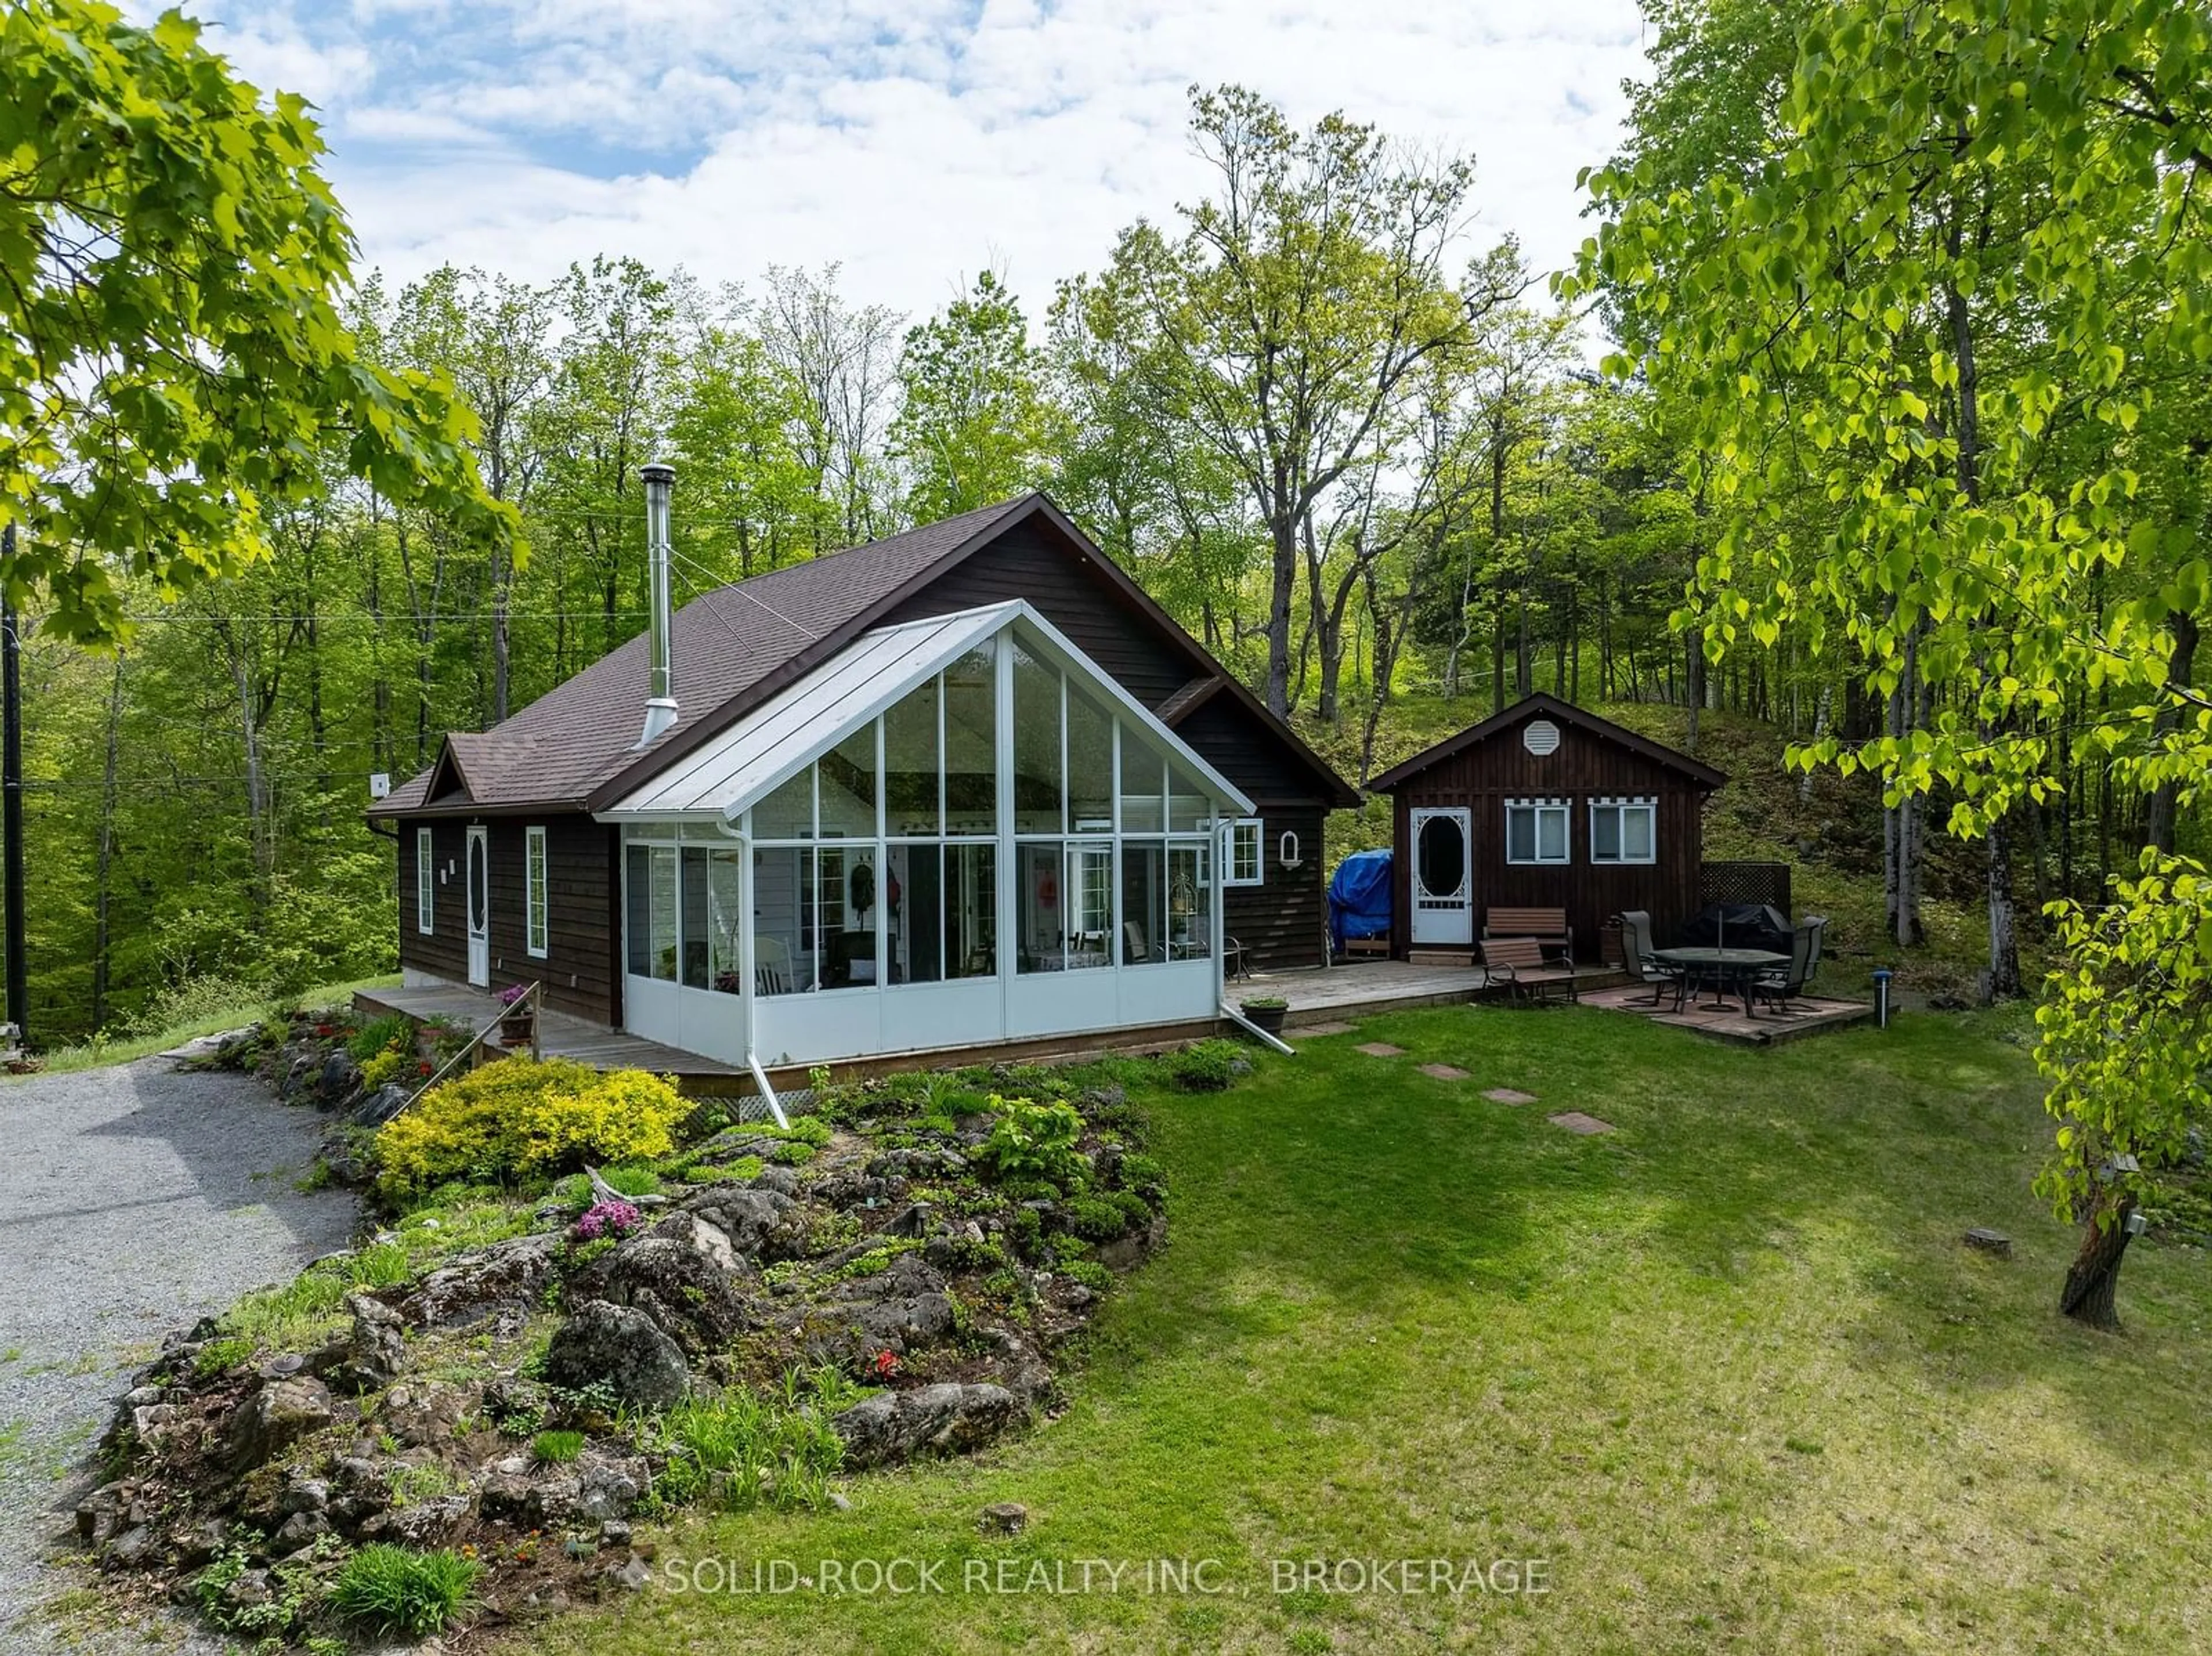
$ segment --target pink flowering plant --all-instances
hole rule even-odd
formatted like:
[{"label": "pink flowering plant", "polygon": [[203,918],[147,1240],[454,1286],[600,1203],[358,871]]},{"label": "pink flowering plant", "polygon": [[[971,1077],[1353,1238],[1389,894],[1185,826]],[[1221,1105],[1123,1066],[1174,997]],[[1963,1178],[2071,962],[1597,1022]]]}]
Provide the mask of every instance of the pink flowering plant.
[{"label": "pink flowering plant", "polygon": [[577,1243],[588,1243],[605,1238],[620,1238],[639,1229],[643,1221],[640,1210],[629,1202],[617,1200],[595,1202],[571,1227],[570,1238]]}]

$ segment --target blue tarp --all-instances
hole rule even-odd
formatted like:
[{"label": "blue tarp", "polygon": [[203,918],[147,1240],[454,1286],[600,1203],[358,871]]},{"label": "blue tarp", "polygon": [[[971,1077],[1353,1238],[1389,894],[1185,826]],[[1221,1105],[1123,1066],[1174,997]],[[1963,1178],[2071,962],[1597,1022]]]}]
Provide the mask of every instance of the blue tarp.
[{"label": "blue tarp", "polygon": [[1387,937],[1391,925],[1393,852],[1384,849],[1352,852],[1343,860],[1332,877],[1328,894],[1329,925],[1333,952],[1343,952],[1347,937]]}]

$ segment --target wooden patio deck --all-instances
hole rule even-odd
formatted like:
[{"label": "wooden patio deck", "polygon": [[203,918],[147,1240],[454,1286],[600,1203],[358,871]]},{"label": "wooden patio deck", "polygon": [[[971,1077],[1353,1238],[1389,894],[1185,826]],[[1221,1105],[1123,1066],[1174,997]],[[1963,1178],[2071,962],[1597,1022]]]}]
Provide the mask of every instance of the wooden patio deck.
[{"label": "wooden patio deck", "polygon": [[[548,1008],[538,1016],[542,1053],[574,1059],[600,1070],[637,1068],[674,1077],[684,1091],[695,1094],[722,1094],[751,1090],[751,1080],[742,1069]],[[456,985],[356,991],[356,1009],[369,1017],[398,1014],[422,1022],[440,1016],[476,1032],[499,1016],[501,1006],[490,993]]]},{"label": "wooden patio deck", "polygon": [[[1428,963],[1374,958],[1328,968],[1300,968],[1251,974],[1224,986],[1231,1004],[1246,998],[1279,995],[1289,1003],[1285,1028],[1351,1021],[1376,1012],[1502,998],[1507,992],[1503,985],[1486,985],[1483,970],[1469,965]],[[1577,968],[1577,989],[1583,995],[1626,981],[1624,974],[1610,967],[1584,965]]]},{"label": "wooden patio deck", "polygon": [[1793,999],[1782,1008],[1764,1007],[1756,1018],[1746,1016],[1741,1000],[1732,998],[1718,1004],[1711,998],[1686,1003],[1678,1014],[1669,995],[1653,1006],[1651,989],[1640,985],[1625,985],[1584,994],[1582,1004],[1607,1010],[1632,1013],[1667,1026],[1688,1029],[1710,1038],[1741,1045],[1767,1046],[1872,1018],[1875,1008],[1863,1003],[1808,996]]}]

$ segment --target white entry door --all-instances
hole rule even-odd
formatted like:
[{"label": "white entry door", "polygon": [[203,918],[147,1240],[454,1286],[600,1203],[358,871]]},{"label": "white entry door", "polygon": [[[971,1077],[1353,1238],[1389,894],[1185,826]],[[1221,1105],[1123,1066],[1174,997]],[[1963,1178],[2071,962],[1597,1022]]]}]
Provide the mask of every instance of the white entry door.
[{"label": "white entry door", "polygon": [[1470,812],[1465,808],[1414,808],[1411,813],[1411,942],[1416,945],[1471,945],[1473,939],[1473,901],[1471,871]]},{"label": "white entry door", "polygon": [[480,825],[466,828],[465,891],[467,931],[467,967],[469,983],[480,987],[489,986],[489,882],[487,829]]}]

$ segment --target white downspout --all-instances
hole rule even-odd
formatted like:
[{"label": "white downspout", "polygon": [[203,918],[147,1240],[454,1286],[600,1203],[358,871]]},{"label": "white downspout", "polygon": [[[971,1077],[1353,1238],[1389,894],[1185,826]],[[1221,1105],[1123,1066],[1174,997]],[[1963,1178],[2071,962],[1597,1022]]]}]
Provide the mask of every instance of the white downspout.
[{"label": "white downspout", "polygon": [[1226,992],[1224,955],[1225,922],[1222,893],[1226,889],[1220,875],[1224,871],[1226,847],[1219,834],[1220,822],[1218,816],[1214,819],[1212,850],[1208,860],[1209,871],[1213,875],[1213,966],[1219,1014],[1275,1052],[1286,1056],[1296,1056],[1296,1050],[1278,1037],[1258,1027],[1231,1005]]},{"label": "white downspout", "polygon": [[741,926],[739,940],[740,966],[745,1022],[744,1064],[778,1127],[788,1130],[789,1120],[757,1053],[755,1010],[757,984],[751,916],[753,913],[753,866],[749,838],[726,821],[717,824],[721,833],[738,840],[743,850],[739,900]]},{"label": "white downspout", "polygon": [[1264,1045],[1279,1053],[1287,1056],[1297,1056],[1296,1050],[1280,1039],[1261,1028],[1243,1016],[1242,1012],[1232,1006],[1224,996],[1219,1003],[1219,1016],[1238,1026]]}]

